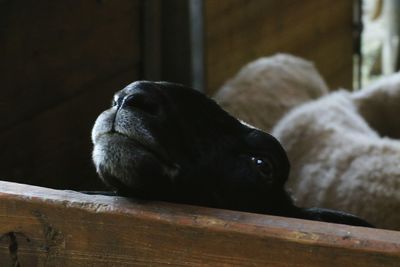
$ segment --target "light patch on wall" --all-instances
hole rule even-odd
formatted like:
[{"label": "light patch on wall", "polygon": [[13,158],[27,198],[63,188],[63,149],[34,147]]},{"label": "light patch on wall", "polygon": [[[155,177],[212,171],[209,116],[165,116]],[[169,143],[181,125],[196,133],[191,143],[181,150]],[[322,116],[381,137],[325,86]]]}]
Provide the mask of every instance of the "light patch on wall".
[{"label": "light patch on wall", "polygon": [[361,79],[362,88],[364,87],[382,76],[391,74],[399,70],[399,52],[400,20],[400,1],[396,0],[363,0],[362,13],[363,30],[361,42],[362,52]]}]

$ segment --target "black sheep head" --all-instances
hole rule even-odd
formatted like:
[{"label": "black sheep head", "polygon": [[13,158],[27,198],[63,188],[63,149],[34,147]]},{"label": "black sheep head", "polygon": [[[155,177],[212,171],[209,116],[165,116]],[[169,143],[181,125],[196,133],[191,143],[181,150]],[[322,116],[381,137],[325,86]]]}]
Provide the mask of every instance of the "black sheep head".
[{"label": "black sheep head", "polygon": [[92,140],[94,144],[93,158],[97,171],[104,182],[122,195],[154,200],[160,200],[253,212],[324,220],[325,212],[300,209],[294,206],[284,188],[289,172],[289,162],[284,150],[275,138],[266,133],[242,123],[221,109],[215,102],[198,92],[177,84],[161,82],[137,81],[115,94],[112,106],[98,117],[92,132]]}]

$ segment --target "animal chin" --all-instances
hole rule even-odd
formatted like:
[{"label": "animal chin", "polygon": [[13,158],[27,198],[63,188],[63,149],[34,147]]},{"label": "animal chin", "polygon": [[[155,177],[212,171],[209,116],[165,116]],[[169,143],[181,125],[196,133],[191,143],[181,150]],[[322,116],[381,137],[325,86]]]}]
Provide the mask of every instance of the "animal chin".
[{"label": "animal chin", "polygon": [[99,142],[98,140],[102,139],[103,138],[113,138],[117,137],[118,138],[122,138],[131,139],[130,137],[126,135],[116,131],[112,130],[113,131],[109,131],[96,134],[95,138],[96,142],[95,143]]},{"label": "animal chin", "polygon": [[[150,179],[154,177],[166,177],[170,182],[174,182],[174,179],[179,173],[180,168],[178,164],[170,162],[164,154],[137,140],[123,133],[115,131],[109,131],[111,132],[102,133],[97,136],[97,145],[104,147],[106,149],[101,149],[103,153],[112,155],[119,154],[119,159],[111,158],[107,155],[104,155],[100,161],[107,161],[110,168],[119,174],[113,176],[121,177],[121,180],[125,180],[124,177],[132,176],[134,173],[136,177],[132,180]],[[123,170],[127,170],[131,173],[120,173],[118,172]],[[142,169],[148,169],[149,164],[153,166],[150,170],[144,171]],[[120,153],[116,153],[117,149]]]}]

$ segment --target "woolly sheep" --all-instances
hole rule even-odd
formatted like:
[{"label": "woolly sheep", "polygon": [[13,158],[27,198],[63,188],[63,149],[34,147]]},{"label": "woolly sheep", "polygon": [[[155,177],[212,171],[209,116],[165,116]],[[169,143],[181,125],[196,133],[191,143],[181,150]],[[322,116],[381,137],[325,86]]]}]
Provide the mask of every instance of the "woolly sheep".
[{"label": "woolly sheep", "polygon": [[328,93],[328,89],[324,81],[312,63],[303,59],[287,54],[278,54],[274,56],[261,58],[246,65],[237,73],[237,75],[223,85],[221,89],[215,94],[214,98],[223,108],[236,117],[265,131],[269,132],[278,120],[289,110],[293,107],[310,100],[315,99]]},{"label": "woolly sheep", "polygon": [[272,134],[279,139],[287,151],[292,167],[292,171],[287,186],[292,192],[297,204],[302,206],[317,205],[322,207],[343,210],[361,216],[379,227],[383,228],[400,230],[400,125],[397,120],[400,113],[400,72],[367,88],[353,93],[343,90],[332,93],[320,99],[295,108],[286,115],[273,129]]}]

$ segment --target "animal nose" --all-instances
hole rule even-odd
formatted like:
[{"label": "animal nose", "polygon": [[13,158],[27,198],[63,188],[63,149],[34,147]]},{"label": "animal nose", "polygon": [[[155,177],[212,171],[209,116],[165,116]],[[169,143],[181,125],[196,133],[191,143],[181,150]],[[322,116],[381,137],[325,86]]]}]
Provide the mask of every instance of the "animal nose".
[{"label": "animal nose", "polygon": [[160,109],[160,104],[155,96],[149,92],[145,92],[147,91],[145,90],[137,92],[136,92],[132,94],[126,95],[123,99],[119,107],[121,109],[131,108],[135,110],[135,111],[139,111],[150,115],[157,115]]}]

